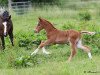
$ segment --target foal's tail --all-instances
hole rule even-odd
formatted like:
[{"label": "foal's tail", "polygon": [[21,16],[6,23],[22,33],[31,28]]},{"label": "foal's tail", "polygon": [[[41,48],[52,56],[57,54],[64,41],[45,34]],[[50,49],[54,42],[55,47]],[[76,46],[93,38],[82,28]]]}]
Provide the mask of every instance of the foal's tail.
[{"label": "foal's tail", "polygon": [[82,34],[86,34],[93,35],[97,33],[95,32],[85,31],[81,31]]}]

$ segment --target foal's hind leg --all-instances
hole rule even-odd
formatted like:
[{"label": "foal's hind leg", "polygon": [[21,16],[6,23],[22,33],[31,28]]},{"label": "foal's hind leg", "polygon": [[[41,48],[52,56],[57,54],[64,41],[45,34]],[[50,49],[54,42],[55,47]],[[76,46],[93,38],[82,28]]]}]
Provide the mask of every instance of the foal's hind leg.
[{"label": "foal's hind leg", "polygon": [[91,56],[90,48],[86,46],[82,45],[82,41],[80,39],[77,44],[77,47],[82,49],[86,52],[88,53],[88,56],[91,60],[92,58],[92,54]]},{"label": "foal's hind leg", "polygon": [[3,49],[5,49],[5,45],[4,36],[1,36],[2,45]]},{"label": "foal's hind leg", "polygon": [[13,33],[11,32],[10,31],[9,36],[10,40],[12,44],[12,46],[14,46],[13,39]]},{"label": "foal's hind leg", "polygon": [[48,52],[47,52],[44,46],[48,45],[49,43],[50,45],[50,41],[48,40],[44,42],[41,42],[41,43],[35,51],[31,53],[31,55],[36,54],[39,50],[41,47],[43,51],[43,53],[47,54],[51,54]]},{"label": "foal's hind leg", "polygon": [[75,40],[71,40],[70,42],[71,48],[71,53],[69,59],[68,57],[68,62],[70,62],[72,58],[73,58],[76,53],[76,44]]}]

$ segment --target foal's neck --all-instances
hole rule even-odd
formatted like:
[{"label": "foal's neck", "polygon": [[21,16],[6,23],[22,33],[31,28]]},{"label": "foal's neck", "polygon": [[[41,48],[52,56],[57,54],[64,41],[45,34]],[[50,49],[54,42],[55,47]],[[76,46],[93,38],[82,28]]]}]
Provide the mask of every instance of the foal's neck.
[{"label": "foal's neck", "polygon": [[46,26],[43,28],[45,29],[47,34],[56,29],[51,23],[46,23]]}]

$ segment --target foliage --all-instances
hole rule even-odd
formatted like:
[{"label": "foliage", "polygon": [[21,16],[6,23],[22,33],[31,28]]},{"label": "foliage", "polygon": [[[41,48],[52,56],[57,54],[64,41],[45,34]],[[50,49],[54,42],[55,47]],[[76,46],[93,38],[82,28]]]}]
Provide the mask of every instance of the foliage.
[{"label": "foliage", "polygon": [[28,67],[31,66],[29,67],[36,65],[37,63],[37,61],[36,56],[33,56],[29,55],[27,56],[21,56],[17,58],[13,61],[11,65],[13,66],[11,67],[19,68],[24,67]]},{"label": "foliage", "polygon": [[67,24],[67,26],[64,24],[62,27],[63,30],[72,29],[74,28],[73,24]]},{"label": "foliage", "polygon": [[[34,34],[36,33],[30,34],[32,33],[28,34],[26,33],[21,31],[22,34],[20,35],[16,34],[16,35],[18,39],[18,43],[19,47],[25,47],[28,51],[31,47],[32,49],[33,44],[37,46],[41,43],[41,40],[45,40],[46,37],[44,37],[45,33],[43,32],[40,33],[42,34]],[[18,33],[19,33],[19,32],[18,31]]]},{"label": "foliage", "polygon": [[4,6],[7,5],[8,1],[9,0],[0,0],[0,6]]},{"label": "foliage", "polygon": [[82,20],[88,21],[91,20],[91,16],[89,12],[85,11],[86,12],[80,12],[79,15],[79,19]]}]

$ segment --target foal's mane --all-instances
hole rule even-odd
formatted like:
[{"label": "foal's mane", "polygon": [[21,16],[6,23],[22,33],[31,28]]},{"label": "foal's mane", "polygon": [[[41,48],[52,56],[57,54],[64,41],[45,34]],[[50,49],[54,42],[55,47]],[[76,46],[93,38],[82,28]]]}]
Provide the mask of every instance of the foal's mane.
[{"label": "foal's mane", "polygon": [[44,19],[41,20],[43,20],[49,25],[56,29],[51,22],[48,21]]}]

